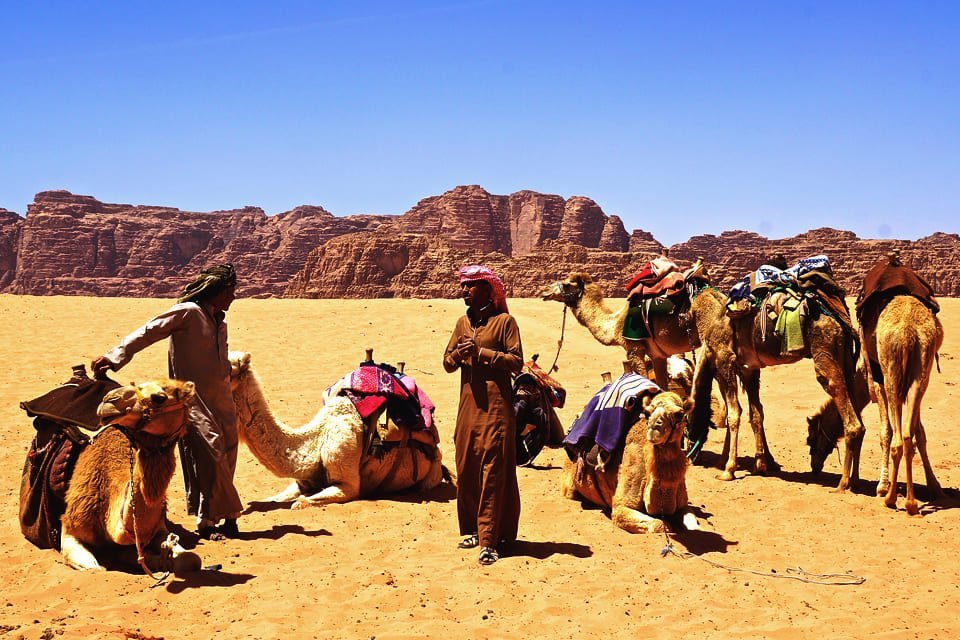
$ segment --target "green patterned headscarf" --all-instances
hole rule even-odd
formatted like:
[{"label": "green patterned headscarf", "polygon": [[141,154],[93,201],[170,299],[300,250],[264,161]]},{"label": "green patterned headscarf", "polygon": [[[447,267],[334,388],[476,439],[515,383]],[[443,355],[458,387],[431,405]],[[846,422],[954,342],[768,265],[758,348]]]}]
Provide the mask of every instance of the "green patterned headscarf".
[{"label": "green patterned headscarf", "polygon": [[192,281],[185,286],[182,295],[177,299],[180,303],[190,301],[197,302],[205,300],[225,289],[236,285],[236,273],[232,264],[226,263],[205,269]]}]

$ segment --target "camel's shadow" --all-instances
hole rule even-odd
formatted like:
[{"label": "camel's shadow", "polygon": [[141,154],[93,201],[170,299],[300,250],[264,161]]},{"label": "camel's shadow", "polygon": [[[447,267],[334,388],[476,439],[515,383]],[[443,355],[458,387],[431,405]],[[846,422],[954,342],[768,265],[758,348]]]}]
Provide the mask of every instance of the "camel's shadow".
[{"label": "camel's shadow", "polygon": [[536,559],[545,559],[553,555],[566,555],[578,558],[587,558],[592,556],[593,552],[589,546],[573,543],[562,542],[517,540],[501,546],[501,555],[505,557],[528,557]]},{"label": "camel's shadow", "polygon": [[723,535],[715,532],[700,529],[702,530],[681,530],[671,535],[672,539],[679,543],[690,553],[697,556],[712,552],[727,553],[728,547],[733,546],[739,542],[726,540]]},{"label": "camel's shadow", "polygon": [[[456,487],[448,482],[443,482],[433,489],[426,491],[409,491],[392,494],[374,496],[358,499],[368,501],[389,501],[420,504],[430,502],[438,502],[445,503],[456,499]],[[289,510],[294,501],[268,501],[251,501],[241,514],[263,513],[281,510]]]},{"label": "camel's shadow", "polygon": [[172,594],[179,594],[189,589],[203,587],[230,587],[245,583],[256,577],[252,574],[223,572],[218,569],[206,569],[177,577],[166,585],[166,590]]}]

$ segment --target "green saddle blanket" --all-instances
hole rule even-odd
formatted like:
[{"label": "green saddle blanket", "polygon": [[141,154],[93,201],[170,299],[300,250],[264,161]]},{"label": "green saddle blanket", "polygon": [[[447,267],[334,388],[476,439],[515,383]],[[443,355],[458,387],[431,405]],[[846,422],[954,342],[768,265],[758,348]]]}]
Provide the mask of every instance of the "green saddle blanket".
[{"label": "green saddle blanket", "polygon": [[650,337],[649,318],[658,315],[669,315],[674,312],[675,304],[668,298],[664,296],[642,300],[636,305],[629,308],[622,332],[624,338],[632,340],[642,340]]}]

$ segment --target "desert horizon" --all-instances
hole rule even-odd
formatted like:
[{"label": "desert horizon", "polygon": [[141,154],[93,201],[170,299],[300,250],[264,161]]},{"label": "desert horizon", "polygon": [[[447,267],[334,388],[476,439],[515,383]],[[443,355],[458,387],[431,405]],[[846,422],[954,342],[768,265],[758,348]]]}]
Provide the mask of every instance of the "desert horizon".
[{"label": "desert horizon", "polygon": [[[20,535],[16,511],[20,468],[35,430],[18,405],[67,380],[72,364],[87,364],[148,318],[169,306],[170,299],[0,295],[7,366],[2,374],[4,428],[0,432],[3,503],[0,548],[7,560],[0,574],[0,637],[242,638],[308,637],[393,638],[648,636],[710,637],[749,634],[773,639],[816,636],[953,638],[960,626],[949,614],[960,602],[960,569],[951,558],[960,516],[956,502],[929,504],[921,491],[922,518],[887,509],[873,494],[879,461],[877,405],[869,405],[862,416],[867,429],[856,490],[836,495],[840,456],[831,454],[820,477],[809,473],[805,420],[827,397],[815,380],[810,360],[763,370],[762,387],[768,442],[783,470],[766,478],[752,475],[753,436],[744,423],[740,441],[743,470],[732,483],[716,480],[723,433],[713,430],[700,461],[686,475],[691,504],[704,530],[671,535],[676,554],[661,555],[668,539],[662,535],[632,535],[615,528],[606,513],[560,497],[559,478],[565,453],[548,449],[518,473],[523,507],[518,545],[492,567],[478,566],[475,552],[458,550],[454,488],[445,484],[425,495],[406,494],[296,511],[260,501],[288,484],[268,473],[242,445],[235,483],[247,508],[238,540],[197,542],[193,518],[186,516],[179,468],[169,490],[169,515],[185,545],[200,553],[206,570],[153,587],[150,577],[118,571],[90,573],[68,569],[54,551],[37,549]],[[460,300],[343,300],[239,299],[228,313],[231,349],[249,351],[275,414],[288,425],[304,424],[317,412],[321,391],[358,364],[370,347],[377,362],[402,362],[434,402],[445,462],[451,469],[459,376],[443,372],[440,355],[463,305]],[[956,392],[960,299],[940,299],[946,338],[922,408],[931,459],[944,488],[960,486],[960,446],[952,417],[960,407]],[[621,370],[622,350],[600,345],[569,316],[556,375],[567,390],[567,403],[558,413],[566,429],[601,384],[600,372]],[[508,300],[520,327],[526,358],[537,352],[544,367],[553,362],[561,327],[562,305],[531,299]],[[113,377],[122,383],[166,374],[166,344],[152,345]],[[865,579],[860,585],[830,586],[799,580],[798,567],[811,574],[841,574]],[[923,486],[922,467],[916,461],[916,480]]]}]

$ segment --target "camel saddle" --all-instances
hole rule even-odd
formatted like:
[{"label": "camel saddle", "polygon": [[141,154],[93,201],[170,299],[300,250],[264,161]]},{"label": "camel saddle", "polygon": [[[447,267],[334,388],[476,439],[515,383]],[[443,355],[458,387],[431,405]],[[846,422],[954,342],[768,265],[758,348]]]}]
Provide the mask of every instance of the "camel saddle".
[{"label": "camel saddle", "polygon": [[650,317],[683,313],[699,292],[710,284],[710,277],[701,257],[683,272],[675,262],[664,256],[659,256],[647,262],[644,266],[626,285],[629,305],[628,314],[622,330],[623,337],[630,340],[641,340],[651,337]]},{"label": "camel saddle", "polygon": [[513,389],[515,398],[514,409],[516,418],[517,466],[531,463],[544,446],[557,448],[561,446],[565,433],[561,422],[555,410],[564,406],[567,393],[560,383],[537,365],[535,355],[531,360],[526,362],[521,371],[514,380]]},{"label": "camel saddle", "polygon": [[934,288],[908,266],[884,258],[867,273],[864,279],[863,289],[857,299],[855,306],[856,315],[861,327],[873,329],[881,312],[893,297],[900,295],[908,295],[917,298],[934,313],[939,313],[939,305],[934,296]]},{"label": "camel saddle", "polygon": [[60,549],[60,520],[65,510],[65,495],[76,460],[100,428],[96,409],[106,393],[122,386],[113,380],[94,380],[87,377],[84,365],[77,365],[70,381],[32,400],[21,402],[21,406],[32,419],[36,433],[27,454],[21,477],[19,514],[20,526],[24,537],[39,548]]}]

